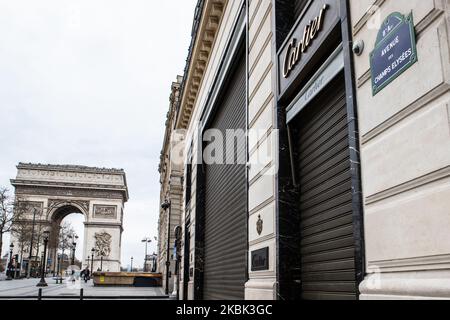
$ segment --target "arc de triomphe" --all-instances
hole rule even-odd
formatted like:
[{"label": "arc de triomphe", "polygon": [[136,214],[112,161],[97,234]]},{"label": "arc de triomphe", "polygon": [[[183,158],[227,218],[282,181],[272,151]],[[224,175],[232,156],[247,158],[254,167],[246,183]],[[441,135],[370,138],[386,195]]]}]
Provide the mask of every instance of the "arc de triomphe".
[{"label": "arc de triomphe", "polygon": [[[103,271],[120,272],[121,246],[121,239],[123,228],[124,205],[128,200],[128,191],[125,172],[121,170],[78,166],[30,164],[20,163],[17,167],[17,178],[10,181],[15,188],[16,199],[20,202],[27,204],[27,208],[33,208],[37,209],[27,209],[26,220],[33,222],[33,212],[38,212],[38,220],[34,225],[40,225],[42,229],[50,231],[50,236],[48,256],[50,263],[49,268],[57,271],[57,253],[60,224],[67,215],[75,213],[84,214],[84,243],[77,246],[78,249],[83,249],[83,266],[86,266],[91,255],[91,249],[95,248],[94,261],[94,272],[102,263]],[[19,254],[21,249],[24,261],[28,260],[29,248],[21,248],[18,239],[13,239],[15,246],[15,253]],[[66,252],[70,257],[70,248]]]}]

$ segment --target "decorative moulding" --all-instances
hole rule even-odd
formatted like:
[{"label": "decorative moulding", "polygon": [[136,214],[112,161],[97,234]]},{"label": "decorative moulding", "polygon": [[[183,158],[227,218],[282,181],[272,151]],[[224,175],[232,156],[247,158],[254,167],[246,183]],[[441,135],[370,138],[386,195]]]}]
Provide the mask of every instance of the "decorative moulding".
[{"label": "decorative moulding", "polygon": [[180,102],[180,107],[177,122],[176,129],[187,129],[194,111],[194,107],[204,74],[207,67],[221,21],[223,16],[224,10],[228,2],[227,0],[206,0],[195,41],[191,54],[191,58],[188,62],[187,69],[189,70],[184,80],[183,95]]}]

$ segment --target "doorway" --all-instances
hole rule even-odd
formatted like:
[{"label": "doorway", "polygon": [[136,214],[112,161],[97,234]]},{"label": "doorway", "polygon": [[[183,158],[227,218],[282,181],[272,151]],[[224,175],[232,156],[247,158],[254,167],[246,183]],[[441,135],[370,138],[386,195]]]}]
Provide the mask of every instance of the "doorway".
[{"label": "doorway", "polygon": [[292,135],[293,160],[294,172],[298,188],[298,208],[300,237],[301,285],[301,298],[308,300],[357,300],[357,286],[354,229],[352,198],[352,187],[348,119],[344,75],[340,73],[314,100],[303,109],[289,125]]}]

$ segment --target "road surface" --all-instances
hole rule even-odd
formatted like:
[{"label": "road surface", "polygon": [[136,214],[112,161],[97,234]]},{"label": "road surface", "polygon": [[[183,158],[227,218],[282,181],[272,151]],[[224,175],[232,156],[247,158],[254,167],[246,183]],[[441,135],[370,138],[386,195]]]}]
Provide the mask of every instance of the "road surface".
[{"label": "road surface", "polygon": [[[127,299],[125,298],[152,299],[165,298],[162,288],[146,288],[124,287],[95,287],[91,280],[87,284],[79,281],[75,283],[64,281],[63,284],[57,284],[53,278],[47,278],[46,280],[48,287],[43,288],[42,294],[43,300],[47,297],[53,297],[50,299],[79,299],[80,293],[80,289],[83,289],[83,293],[86,298],[94,298]],[[8,299],[12,297],[22,298],[31,297],[37,297],[39,288],[35,286],[39,281],[39,279],[24,279],[22,280],[0,281],[0,299]]]}]

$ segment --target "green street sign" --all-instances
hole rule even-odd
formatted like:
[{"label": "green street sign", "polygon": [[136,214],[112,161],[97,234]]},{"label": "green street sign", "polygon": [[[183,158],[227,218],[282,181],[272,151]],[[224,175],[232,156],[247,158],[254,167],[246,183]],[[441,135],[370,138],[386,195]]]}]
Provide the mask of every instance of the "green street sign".
[{"label": "green street sign", "polygon": [[375,48],[370,54],[370,64],[372,80],[372,85],[373,97],[386,87],[399,76],[418,61],[416,45],[416,39],[412,13],[406,16],[396,12],[388,16],[384,21],[378,33]]}]

